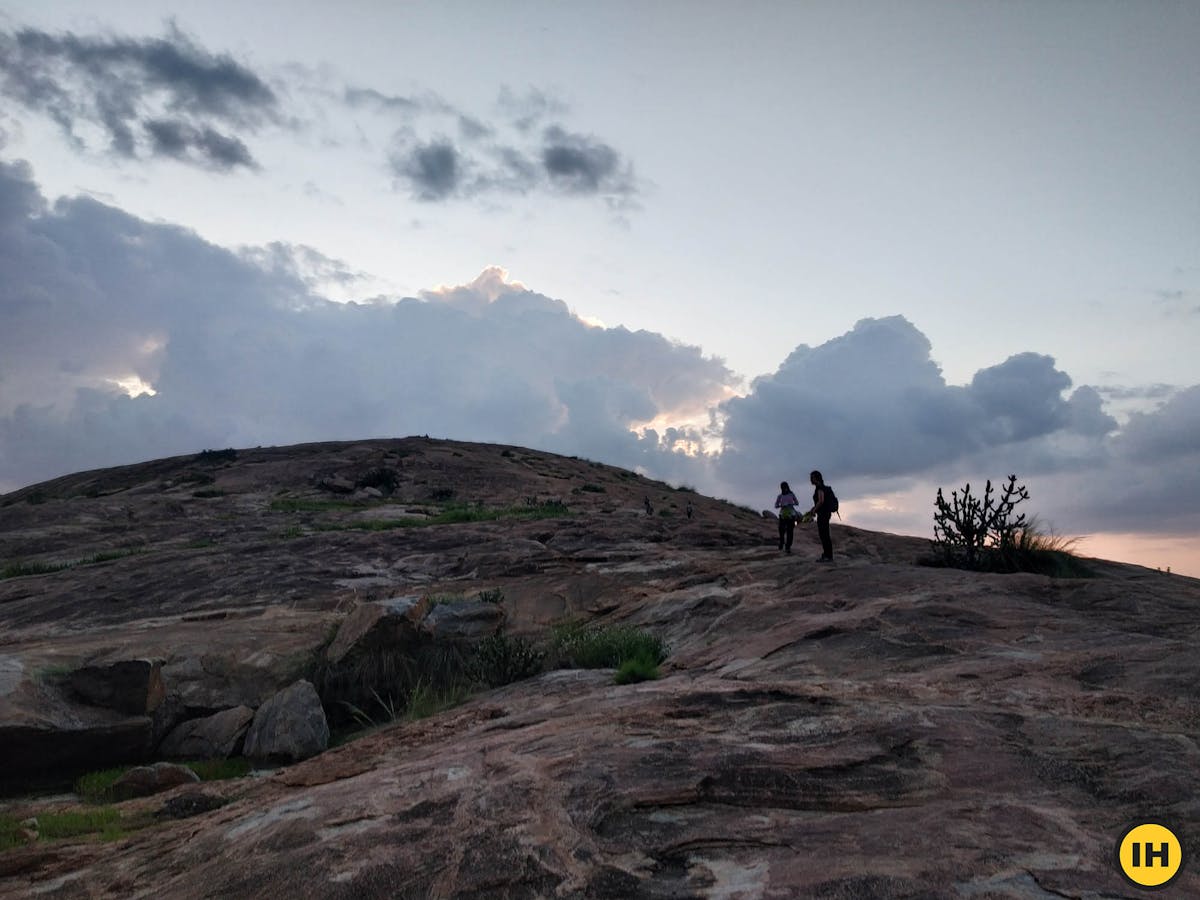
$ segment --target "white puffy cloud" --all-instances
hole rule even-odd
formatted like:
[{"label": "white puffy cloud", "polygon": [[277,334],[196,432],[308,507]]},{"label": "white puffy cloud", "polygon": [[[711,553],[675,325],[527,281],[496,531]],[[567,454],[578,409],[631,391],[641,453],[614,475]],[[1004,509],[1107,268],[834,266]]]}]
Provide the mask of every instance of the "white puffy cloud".
[{"label": "white puffy cloud", "polygon": [[[48,207],[24,164],[0,165],[0,346],[0,485],[10,488],[65,472],[215,447],[418,433],[515,443],[600,456],[622,465],[639,466],[673,451],[672,441],[630,433],[638,423],[701,411],[725,397],[738,380],[720,361],[651,333],[593,327],[576,317],[563,302],[532,292],[492,267],[470,284],[426,292],[418,298],[338,305],[317,294],[303,275],[311,251],[300,247],[291,263],[285,246],[238,254],[207,243],[186,229],[149,223],[87,198],[63,199]],[[120,382],[149,384],[156,393],[127,397]]]},{"label": "white puffy cloud", "polygon": [[[209,244],[185,228],[149,223],[86,197],[45,202],[25,163],[0,164],[0,491],[67,472],[219,447],[420,434],[518,444],[598,459],[757,506],[768,502],[781,478],[803,485],[808,469],[820,468],[837,488],[849,520],[871,527],[928,534],[934,489],[1018,473],[1033,491],[1032,509],[1063,531],[1200,531],[1200,385],[1170,393],[1155,387],[1160,406],[1134,413],[1120,429],[1097,388],[1076,387],[1050,357],[1025,352],[982,368],[968,385],[947,385],[924,334],[902,317],[862,320],[848,333],[818,346],[799,345],[773,374],[756,379],[743,397],[741,380],[718,359],[654,333],[589,325],[561,301],[536,293],[492,266],[468,284],[436,288],[413,298],[342,305],[325,299],[315,287],[324,280],[358,277],[308,249],[277,245],[237,253]],[[132,397],[122,385],[146,385],[156,393]]]}]

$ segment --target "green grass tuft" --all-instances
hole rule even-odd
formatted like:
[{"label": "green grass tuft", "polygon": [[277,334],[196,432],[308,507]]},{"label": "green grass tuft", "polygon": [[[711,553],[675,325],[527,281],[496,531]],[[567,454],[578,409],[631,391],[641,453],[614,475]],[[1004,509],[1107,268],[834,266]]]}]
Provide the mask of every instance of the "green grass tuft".
[{"label": "green grass tuft", "polygon": [[569,623],[555,627],[552,634],[551,651],[561,664],[582,668],[618,668],[627,660],[638,659],[650,660],[654,666],[666,659],[668,650],[663,641],[655,635],[632,626],[611,626]]},{"label": "green grass tuft", "polygon": [[624,661],[617,669],[614,680],[618,684],[630,684],[650,680],[654,680],[660,677],[660,672],[657,664],[647,657],[635,657]]}]

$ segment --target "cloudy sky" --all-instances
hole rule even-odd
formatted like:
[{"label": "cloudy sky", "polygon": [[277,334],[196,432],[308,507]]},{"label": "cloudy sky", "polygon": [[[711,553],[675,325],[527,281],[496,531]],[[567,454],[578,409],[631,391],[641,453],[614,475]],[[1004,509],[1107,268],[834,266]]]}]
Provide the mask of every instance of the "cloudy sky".
[{"label": "cloudy sky", "polygon": [[896,2],[309,2],[0,0],[0,492],[72,471],[209,448],[417,434],[520,444],[602,460],[756,507],[770,506],[780,479],[802,484],[816,467],[837,487],[849,523],[929,536],[934,491],[1018,473],[1031,490],[1030,511],[1060,533],[1087,536],[1084,551],[1200,575],[1200,53],[1200,4],[1079,0]]}]

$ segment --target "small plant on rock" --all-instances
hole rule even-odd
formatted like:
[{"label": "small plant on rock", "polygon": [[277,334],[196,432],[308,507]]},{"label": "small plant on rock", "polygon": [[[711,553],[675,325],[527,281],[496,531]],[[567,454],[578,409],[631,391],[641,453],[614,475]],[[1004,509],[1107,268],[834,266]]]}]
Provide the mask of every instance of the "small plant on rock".
[{"label": "small plant on rock", "polygon": [[523,638],[498,634],[483,639],[476,645],[470,667],[470,672],[474,680],[488,687],[497,687],[535,676],[543,670],[545,653]]},{"label": "small plant on rock", "polygon": [[630,684],[650,680],[654,680],[660,677],[660,672],[657,664],[650,657],[642,656],[625,660],[617,669],[614,679],[617,684]]}]

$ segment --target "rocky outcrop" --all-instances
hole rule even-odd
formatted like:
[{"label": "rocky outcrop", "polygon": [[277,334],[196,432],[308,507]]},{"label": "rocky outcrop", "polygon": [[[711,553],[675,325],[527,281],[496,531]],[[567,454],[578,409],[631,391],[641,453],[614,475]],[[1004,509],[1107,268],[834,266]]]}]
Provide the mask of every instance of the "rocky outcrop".
[{"label": "rocky outcrop", "polygon": [[441,603],[434,607],[420,623],[421,630],[431,641],[464,644],[474,643],[498,633],[504,625],[505,609],[498,603],[480,600]]},{"label": "rocky outcrop", "polygon": [[86,703],[111,709],[132,715],[152,714],[165,698],[161,659],[124,659],[112,662],[89,664],[70,673],[69,682],[71,690]]},{"label": "rocky outcrop", "polygon": [[135,767],[122,774],[113,784],[111,791],[114,799],[123,800],[147,796],[165,791],[181,785],[198,783],[200,779],[192,770],[184,766],[165,762],[159,762],[151,765]]},{"label": "rocky outcrop", "polygon": [[[663,637],[671,649],[660,679],[621,687],[609,671],[555,671],[484,693],[429,719],[397,722],[266,776],[225,781],[120,805],[121,815],[152,824],[117,840],[44,840],[0,853],[0,896],[475,897],[975,898],[1133,897],[1112,864],[1114,841],[1129,824],[1145,816],[1177,826],[1193,856],[1200,829],[1200,582],[1130,566],[1089,560],[1093,578],[988,575],[914,565],[929,542],[833,524],[836,562],[818,566],[815,532],[800,525],[796,542],[813,541],[812,554],[778,555],[774,525],[757,514],[592,463],[512,448],[415,440],[244,451],[211,470],[222,497],[193,499],[181,476],[197,464],[185,459],[60,479],[41,487],[44,503],[0,500],[0,558],[81,559],[115,539],[142,542],[146,550],[115,561],[0,581],[0,727],[46,722],[46,755],[78,724],[149,727],[149,720],[82,703],[65,682],[70,670],[99,659],[164,658],[163,680],[175,717],[203,718],[238,704],[265,707],[317,660],[346,668],[375,641],[470,637],[470,600],[422,609],[419,598],[503,593],[503,631],[537,640],[566,618],[637,627]],[[566,497],[568,515],[436,524],[448,489],[500,510],[532,509],[529,498]],[[398,475],[386,502],[317,494],[313,471],[361,474],[384,466]],[[1189,864],[1161,897],[1200,897],[1200,874]],[[39,814],[36,802],[10,806],[15,821]],[[10,731],[0,733],[0,759],[10,762]]]},{"label": "rocky outcrop", "polygon": [[254,718],[255,711],[245,706],[238,706],[207,717],[190,720],[179,725],[162,741],[157,750],[159,755],[168,758],[198,760],[226,758],[239,754],[243,740]]},{"label": "rocky outcrop", "polygon": [[334,639],[326,650],[326,659],[333,664],[339,663],[352,651],[366,652],[383,647],[390,647],[401,651],[414,645],[420,638],[420,623],[429,611],[430,603],[427,597],[412,595],[375,602],[366,602],[355,607],[341,624]]},{"label": "rocky outcrop", "polygon": [[245,737],[244,754],[250,759],[264,761],[298,761],[314,756],[327,748],[329,740],[329,729],[319,696],[310,681],[301,680],[275,695],[258,709]]}]

